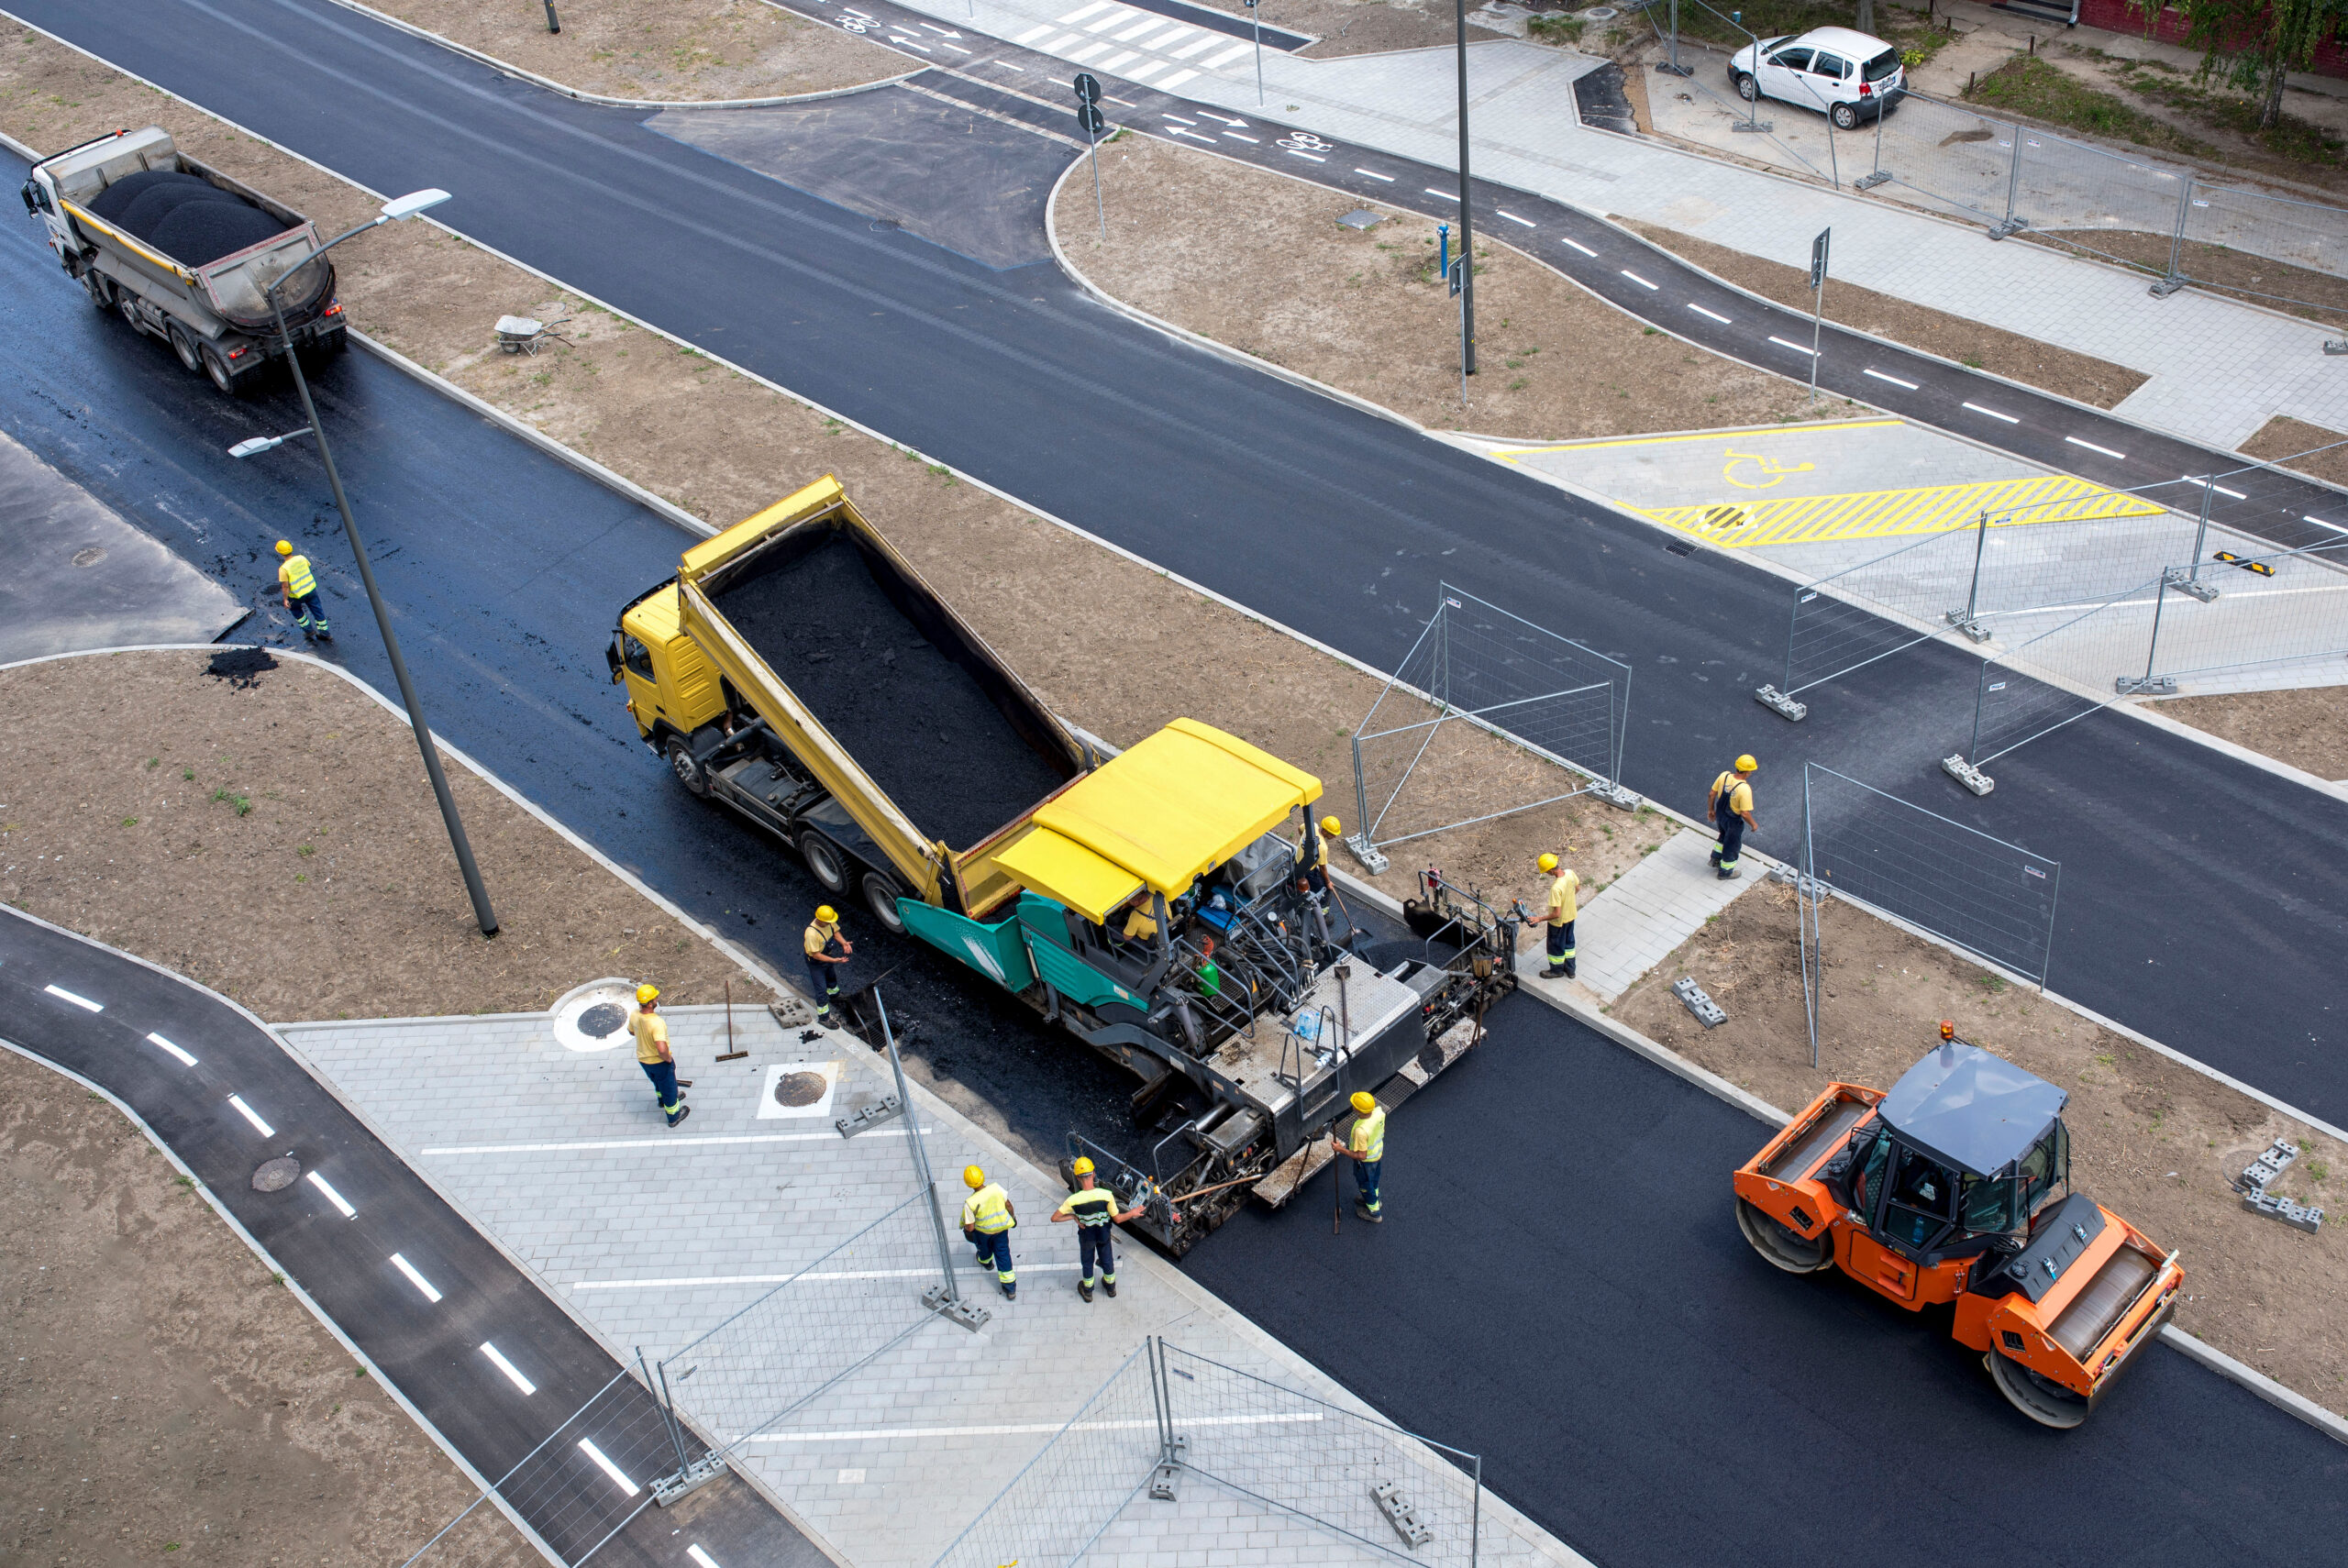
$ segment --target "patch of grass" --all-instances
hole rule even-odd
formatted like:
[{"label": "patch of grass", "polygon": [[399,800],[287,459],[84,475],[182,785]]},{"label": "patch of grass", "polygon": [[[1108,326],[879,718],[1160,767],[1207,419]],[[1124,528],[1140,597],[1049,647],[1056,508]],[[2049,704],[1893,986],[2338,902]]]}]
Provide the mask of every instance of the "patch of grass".
[{"label": "patch of grass", "polygon": [[1978,982],[1987,994],[1993,997],[2003,993],[2008,988],[2008,982],[2001,977],[1994,973],[1984,972],[1978,978]]},{"label": "patch of grass", "polygon": [[239,817],[249,815],[252,809],[251,801],[248,797],[232,792],[227,787],[224,786],[216,790],[210,798],[213,801],[229,803]]},{"label": "patch of grass", "polygon": [[160,765],[160,757],[151,757],[147,760],[145,767],[148,770],[153,770]]},{"label": "patch of grass", "polygon": [[1579,43],[1588,24],[1584,18],[1560,14],[1539,14],[1527,19],[1528,33],[1538,41],[1563,44]]},{"label": "patch of grass", "polygon": [[134,816],[125,816],[121,821],[121,826],[127,828],[138,826],[140,820]]},{"label": "patch of grass", "polygon": [[2324,1162],[2309,1160],[2304,1167],[2309,1179],[2317,1183],[2321,1183],[2328,1179],[2329,1173],[2328,1166]]},{"label": "patch of grass", "polygon": [[2254,96],[2215,89],[2161,61],[2122,62],[2112,72],[2116,83],[2146,99],[2186,114],[2213,128],[2238,133],[2268,152],[2291,161],[2339,168],[2348,158],[2348,141],[2312,123],[2287,114],[2276,126],[2261,129],[2257,123],[2260,105]]},{"label": "patch of grass", "polygon": [[2216,149],[2110,93],[2070,76],[2041,58],[2022,54],[1979,79],[1965,95],[1967,101],[1986,105],[2060,127],[2143,146],[2202,157],[2215,157]]}]

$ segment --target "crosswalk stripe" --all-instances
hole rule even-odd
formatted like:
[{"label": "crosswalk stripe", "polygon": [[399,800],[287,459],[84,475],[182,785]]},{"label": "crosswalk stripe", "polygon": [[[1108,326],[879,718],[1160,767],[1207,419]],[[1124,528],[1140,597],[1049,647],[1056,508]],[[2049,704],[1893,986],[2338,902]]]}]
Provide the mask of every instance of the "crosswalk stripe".
[{"label": "crosswalk stripe", "polygon": [[1043,24],[1031,28],[1017,36],[1013,40],[1017,44],[1024,46],[1031,45],[1038,39],[1055,30],[1055,24]]},{"label": "crosswalk stripe", "polygon": [[1250,50],[1252,45],[1241,43],[1202,61],[1202,65],[1209,70],[1218,70],[1246,55]]}]

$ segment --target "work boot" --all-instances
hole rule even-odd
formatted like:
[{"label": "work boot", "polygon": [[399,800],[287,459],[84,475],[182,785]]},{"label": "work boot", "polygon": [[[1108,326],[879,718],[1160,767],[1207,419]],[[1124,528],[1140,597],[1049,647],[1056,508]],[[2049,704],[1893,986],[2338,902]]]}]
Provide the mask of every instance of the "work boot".
[{"label": "work boot", "polygon": [[1572,972],[1569,966],[1558,966],[1545,968],[1541,972],[1540,977],[1545,979],[1553,979],[1570,977]]},{"label": "work boot", "polygon": [[1568,958],[1563,966],[1565,977],[1570,979],[1575,977],[1577,973],[1577,963],[1576,959]]},{"label": "work boot", "polygon": [[694,1080],[681,1079],[677,1080],[681,1091],[692,1088]]},{"label": "work boot", "polygon": [[1356,1212],[1358,1218],[1369,1223],[1382,1223],[1382,1215],[1357,1200],[1356,1207]]},{"label": "work boot", "polygon": [[1711,865],[1717,869],[1720,865],[1721,856],[1717,847],[1710,853],[1709,859]]},{"label": "work boot", "polygon": [[1722,867],[1718,872],[1718,878],[1722,880],[1736,879],[1742,873],[1737,869]]},{"label": "work boot", "polygon": [[306,641],[315,642],[316,635],[311,627],[306,624],[303,624],[301,628]]},{"label": "work boot", "polygon": [[1005,1299],[1015,1299],[1015,1284],[1001,1284],[1000,1287]]},{"label": "work boot", "polygon": [[1110,1298],[1114,1298],[1117,1293],[1114,1279],[1104,1276],[1102,1282],[1102,1286]]},{"label": "work boot", "polygon": [[667,1118],[667,1125],[672,1129],[681,1124],[691,1113],[691,1108],[681,1104],[676,1111]]},{"label": "work boot", "polygon": [[1094,1291],[1092,1284],[1087,1280],[1080,1279],[1077,1284],[1078,1292],[1085,1302],[1090,1303],[1094,1300]]}]

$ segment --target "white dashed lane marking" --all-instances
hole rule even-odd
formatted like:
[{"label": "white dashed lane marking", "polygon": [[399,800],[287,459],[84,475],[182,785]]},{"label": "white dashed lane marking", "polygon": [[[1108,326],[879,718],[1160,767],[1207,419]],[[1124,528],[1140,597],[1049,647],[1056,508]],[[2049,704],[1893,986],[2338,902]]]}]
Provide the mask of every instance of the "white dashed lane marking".
[{"label": "white dashed lane marking", "polygon": [[1711,310],[1700,304],[1690,303],[1687,308],[1715,322],[1724,325],[1733,325],[1732,319]]},{"label": "white dashed lane marking", "polygon": [[1362,168],[1357,168],[1352,171],[1384,182],[1394,182],[1396,177]]},{"label": "white dashed lane marking", "polygon": [[1659,285],[1628,270],[1619,270],[1621,275],[1651,291],[1659,291]]},{"label": "white dashed lane marking", "polygon": [[629,1496],[635,1496],[642,1489],[635,1483],[589,1439],[581,1438],[578,1443],[579,1449]]},{"label": "white dashed lane marking", "polygon": [[1504,209],[1495,209],[1501,216],[1527,227],[1536,227],[1539,226],[1532,220],[1524,219]]},{"label": "white dashed lane marking", "polygon": [[481,1352],[526,1396],[535,1395],[536,1386],[491,1342],[485,1341],[480,1347]]},{"label": "white dashed lane marking", "polygon": [[[2245,499],[2243,492],[2216,484],[2212,481],[2192,476],[2180,476],[2187,482],[2203,486],[2217,493],[2237,500]],[[1967,403],[1968,407],[1975,406]]]},{"label": "white dashed lane marking", "polygon": [[2066,442],[2117,460],[2125,460],[2125,454],[2075,436],[2066,436]]},{"label": "white dashed lane marking", "polygon": [[197,1058],[159,1033],[150,1032],[145,1038],[150,1043],[180,1061],[183,1066],[192,1066],[197,1065]]},{"label": "white dashed lane marking", "polygon": [[52,984],[43,987],[47,993],[94,1013],[104,1011],[104,1005]]},{"label": "white dashed lane marking", "polygon": [[2009,424],[2017,425],[2021,423],[2019,417],[2007,414],[1968,401],[1961,404],[1964,408]]},{"label": "white dashed lane marking", "polygon": [[1864,375],[1911,391],[1919,390],[1917,384],[1870,368],[1864,370]]},{"label": "white dashed lane marking", "polygon": [[444,1298],[442,1294],[402,1254],[394,1253],[389,1260],[428,1301],[436,1304]]},{"label": "white dashed lane marking", "polygon": [[264,1138],[274,1136],[274,1130],[240,1096],[231,1094],[227,1102]]},{"label": "white dashed lane marking", "polygon": [[1563,242],[1569,247],[1585,256],[1593,259],[1599,254],[1594,250],[1570,238],[1564,238]]},{"label": "white dashed lane marking", "polygon": [[1815,351],[1808,347],[1773,335],[1767,339],[1772,343],[1808,356],[1814,356]]},{"label": "white dashed lane marking", "polygon": [[356,1209],[338,1192],[317,1173],[313,1170],[306,1177],[347,1220],[356,1217]]}]

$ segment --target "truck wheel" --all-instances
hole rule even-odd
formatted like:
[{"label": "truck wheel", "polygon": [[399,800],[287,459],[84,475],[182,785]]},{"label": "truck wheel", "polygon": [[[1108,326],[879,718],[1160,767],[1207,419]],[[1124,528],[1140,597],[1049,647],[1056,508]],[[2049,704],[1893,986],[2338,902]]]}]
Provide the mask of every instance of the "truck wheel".
[{"label": "truck wheel", "polygon": [[200,353],[204,370],[216,389],[225,395],[233,397],[239,396],[242,391],[226,359],[216,348],[207,343],[201,347]]},{"label": "truck wheel", "polygon": [[668,746],[667,756],[673,773],[681,784],[694,797],[707,797],[710,788],[706,771],[694,758],[689,745],[681,738],[672,738]]},{"label": "truck wheel", "polygon": [[1994,1349],[1984,1355],[1985,1364],[1999,1388],[2015,1408],[2038,1424],[2060,1430],[2075,1429],[2085,1420],[2090,1409],[2088,1399]]},{"label": "truck wheel", "polygon": [[185,370],[199,374],[205,370],[202,356],[194,339],[175,321],[167,325],[167,339]]},{"label": "truck wheel", "polygon": [[1815,1273],[1832,1265],[1833,1255],[1832,1230],[1813,1240],[1805,1238],[1740,1198],[1736,1201],[1736,1218],[1747,1241],[1761,1256],[1778,1269],[1795,1274]]},{"label": "truck wheel", "polygon": [[876,872],[866,873],[862,880],[862,891],[865,903],[877,921],[893,934],[904,934],[905,923],[896,906],[896,900],[902,896],[902,890],[892,879]]},{"label": "truck wheel", "polygon": [[115,302],[117,312],[135,332],[143,334],[149,331],[140,313],[138,296],[129,290],[116,289]]},{"label": "truck wheel", "polygon": [[115,306],[115,295],[109,280],[103,274],[93,269],[83,273],[83,286],[96,309],[103,313],[112,311]]},{"label": "truck wheel", "polygon": [[826,890],[835,894],[844,893],[849,888],[849,876],[840,853],[830,841],[810,828],[799,835],[796,847],[811,872]]}]

